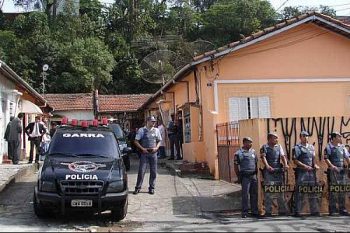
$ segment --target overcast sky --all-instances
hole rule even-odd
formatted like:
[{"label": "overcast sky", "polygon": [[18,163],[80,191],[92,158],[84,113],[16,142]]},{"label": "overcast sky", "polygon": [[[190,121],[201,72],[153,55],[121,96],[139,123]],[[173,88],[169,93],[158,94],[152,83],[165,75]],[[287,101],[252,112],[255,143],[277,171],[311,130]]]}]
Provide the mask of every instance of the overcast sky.
[{"label": "overcast sky", "polygon": [[[287,6],[302,6],[317,7],[320,5],[324,5],[329,6],[336,10],[338,16],[350,16],[350,0],[268,0],[276,10],[280,10]],[[24,9],[22,8],[17,8],[13,6],[13,0],[0,0],[0,7],[2,2],[4,2],[3,7],[4,12],[16,12],[21,11]],[[114,0],[99,0],[103,3],[111,4],[112,3],[116,1]]]},{"label": "overcast sky", "polygon": [[[338,16],[345,15],[350,16],[350,0],[268,0],[276,10],[280,7],[282,7],[279,9],[283,9],[283,7],[288,6],[298,6],[303,5],[301,6],[317,7],[320,5],[324,5],[329,6],[336,10]],[[100,0],[101,2],[108,3],[112,3],[116,0]]]},{"label": "overcast sky", "polygon": [[[302,6],[317,7],[320,5],[324,5],[329,6],[337,11],[337,15],[340,16],[350,16],[350,0],[269,0],[269,1],[276,10],[280,7],[280,10],[287,6]],[[102,1],[106,1],[108,0],[104,0]]]}]

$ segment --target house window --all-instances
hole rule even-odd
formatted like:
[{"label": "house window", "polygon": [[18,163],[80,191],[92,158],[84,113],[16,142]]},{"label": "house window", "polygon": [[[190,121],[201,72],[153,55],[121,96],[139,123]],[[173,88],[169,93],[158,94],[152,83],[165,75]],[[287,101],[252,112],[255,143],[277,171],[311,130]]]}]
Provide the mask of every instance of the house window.
[{"label": "house window", "polygon": [[259,118],[268,118],[271,116],[270,105],[270,100],[268,96],[263,96],[259,97],[233,97],[229,98],[229,117],[230,121],[234,122],[238,122],[239,120]]}]

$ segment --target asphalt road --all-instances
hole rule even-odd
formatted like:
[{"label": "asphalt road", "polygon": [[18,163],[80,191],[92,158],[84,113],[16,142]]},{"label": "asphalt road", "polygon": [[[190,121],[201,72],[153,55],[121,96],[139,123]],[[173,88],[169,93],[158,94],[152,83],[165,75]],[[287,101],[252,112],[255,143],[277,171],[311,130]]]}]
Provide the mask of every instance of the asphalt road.
[{"label": "asphalt road", "polygon": [[[259,220],[251,218],[241,219],[239,213],[231,211],[215,211],[224,201],[229,207],[231,200],[221,196],[201,196],[197,182],[193,182],[193,178],[182,178],[172,175],[166,168],[159,168],[159,174],[157,180],[156,195],[147,194],[148,180],[148,172],[145,178],[144,185],[141,193],[137,195],[131,194],[136,181],[137,161],[134,160],[129,175],[129,209],[127,217],[122,222],[112,222],[106,213],[100,218],[91,215],[81,214],[69,215],[65,217],[53,217],[45,219],[38,219],[33,212],[32,196],[37,174],[31,174],[12,184],[0,194],[0,231],[71,231],[92,232],[149,231],[195,231],[199,232],[216,231],[318,231],[326,232],[348,231],[350,217],[309,217],[305,218],[283,217],[268,218]],[[202,190],[210,182],[203,183]]]}]

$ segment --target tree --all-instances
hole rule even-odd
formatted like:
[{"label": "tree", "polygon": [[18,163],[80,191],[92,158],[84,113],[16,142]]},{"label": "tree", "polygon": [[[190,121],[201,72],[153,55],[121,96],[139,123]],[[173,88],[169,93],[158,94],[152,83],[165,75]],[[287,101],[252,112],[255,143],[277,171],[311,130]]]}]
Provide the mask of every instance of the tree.
[{"label": "tree", "polygon": [[85,39],[77,39],[63,47],[56,68],[56,74],[49,80],[56,85],[54,86],[50,85],[50,91],[55,92],[69,92],[73,93],[80,92],[89,92],[97,88],[98,89],[112,80],[111,72],[115,66],[115,62],[113,56],[103,42],[96,38],[87,38]]},{"label": "tree", "polygon": [[290,6],[284,8],[281,13],[281,16],[283,19],[287,19],[298,16],[302,14],[304,14],[308,12],[318,12],[331,17],[335,17],[336,15],[336,11],[332,8],[328,6],[320,5],[319,7],[315,7],[299,6],[294,7]]},{"label": "tree", "polygon": [[209,8],[202,16],[201,37],[207,40],[214,42],[217,46],[221,46],[232,41],[241,39],[243,35],[248,35],[264,27],[269,26],[275,21],[275,13],[271,5],[267,1],[255,0],[223,0],[216,3]]}]

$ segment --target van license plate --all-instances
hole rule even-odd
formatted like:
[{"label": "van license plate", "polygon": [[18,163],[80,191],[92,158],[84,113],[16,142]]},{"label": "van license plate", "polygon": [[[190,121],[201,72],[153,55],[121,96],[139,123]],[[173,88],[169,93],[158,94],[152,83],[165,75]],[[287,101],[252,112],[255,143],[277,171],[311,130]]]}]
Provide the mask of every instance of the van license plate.
[{"label": "van license plate", "polygon": [[92,200],[72,200],[71,202],[71,206],[74,207],[92,207]]}]

